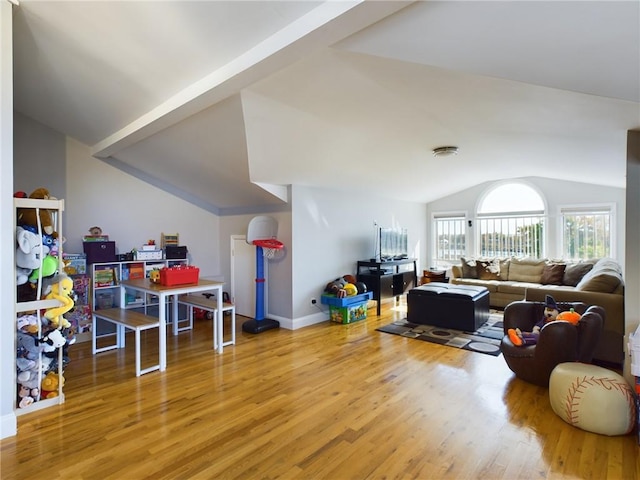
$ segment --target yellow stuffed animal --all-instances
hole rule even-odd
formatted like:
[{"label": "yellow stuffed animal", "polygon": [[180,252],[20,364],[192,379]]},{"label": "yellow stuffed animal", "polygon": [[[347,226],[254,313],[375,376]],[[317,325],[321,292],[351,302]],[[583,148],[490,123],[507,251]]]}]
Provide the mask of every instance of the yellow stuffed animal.
[{"label": "yellow stuffed animal", "polygon": [[48,300],[53,299],[57,300],[62,304],[58,307],[54,307],[49,309],[45,312],[44,317],[48,319],[55,328],[68,328],[72,325],[63,316],[63,314],[71,310],[74,306],[74,301],[72,297],[73,291],[73,280],[66,276],[61,276],[60,280],[52,285],[51,292],[47,294],[45,298]]},{"label": "yellow stuffed animal", "polygon": [[58,396],[58,389],[60,386],[64,386],[64,382],[65,380],[63,376],[53,372],[48,372],[42,380],[41,385],[41,399],[45,399],[54,398]]}]

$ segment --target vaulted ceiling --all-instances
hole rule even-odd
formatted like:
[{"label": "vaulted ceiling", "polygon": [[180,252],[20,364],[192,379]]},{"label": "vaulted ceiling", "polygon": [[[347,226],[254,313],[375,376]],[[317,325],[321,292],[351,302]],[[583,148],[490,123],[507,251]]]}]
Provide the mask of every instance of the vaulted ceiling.
[{"label": "vaulted ceiling", "polygon": [[[281,1],[167,1],[127,2],[22,0],[14,9],[14,106],[17,111],[89,146],[96,157],[218,214],[274,209],[287,202],[287,186],[294,184],[332,188],[352,193],[377,187],[383,195],[406,201],[427,202],[488,180],[538,176],[620,187],[625,187],[626,131],[640,128],[640,3],[629,1],[417,1]],[[459,146],[457,157],[433,158],[431,149],[444,145]]]}]

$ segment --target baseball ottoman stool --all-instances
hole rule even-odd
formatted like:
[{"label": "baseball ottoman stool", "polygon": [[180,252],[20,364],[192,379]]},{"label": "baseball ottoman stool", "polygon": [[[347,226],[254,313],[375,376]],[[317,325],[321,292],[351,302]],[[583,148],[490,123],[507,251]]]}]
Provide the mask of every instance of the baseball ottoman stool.
[{"label": "baseball ottoman stool", "polygon": [[471,332],[475,331],[489,319],[489,292],[487,288],[479,286],[459,285],[445,283],[433,282],[411,289],[407,295],[407,321],[412,323],[423,324]]},{"label": "baseball ottoman stool", "polygon": [[623,377],[612,371],[598,366],[576,362],[566,362],[556,366],[551,374],[549,385],[549,392],[550,402],[553,410],[558,416],[571,425],[590,432],[611,436],[628,434],[634,429],[636,416],[635,397],[631,388]]}]

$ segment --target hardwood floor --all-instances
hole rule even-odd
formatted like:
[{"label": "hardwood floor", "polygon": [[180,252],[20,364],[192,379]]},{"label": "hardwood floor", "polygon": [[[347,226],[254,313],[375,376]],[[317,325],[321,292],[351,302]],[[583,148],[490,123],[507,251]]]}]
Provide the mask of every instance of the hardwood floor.
[{"label": "hardwood floor", "polygon": [[[450,478],[515,479],[562,478],[637,479],[640,468],[637,436],[608,437],[582,431],[565,424],[549,407],[548,390],[514,379],[501,358],[375,332],[375,328],[405,315],[387,304],[378,318],[372,308],[366,321],[349,325],[324,323],[294,331],[279,329],[254,335],[241,332],[239,316],[237,344],[218,355],[212,349],[211,321],[197,321],[195,330],[168,337],[168,370],[135,377],[132,337],[125,350],[92,355],[88,342],[70,348],[71,363],[66,368],[65,404],[18,417],[18,436],[1,440],[1,479],[201,479],[254,478],[327,479]],[[146,349],[156,354],[156,333],[144,334]]]}]

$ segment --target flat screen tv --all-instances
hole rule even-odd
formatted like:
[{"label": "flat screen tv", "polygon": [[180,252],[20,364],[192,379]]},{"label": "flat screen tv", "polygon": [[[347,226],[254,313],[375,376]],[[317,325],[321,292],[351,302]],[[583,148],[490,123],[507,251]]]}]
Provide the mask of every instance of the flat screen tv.
[{"label": "flat screen tv", "polygon": [[408,258],[408,242],[407,229],[399,228],[389,228],[381,227],[379,230],[379,256],[381,261],[398,260]]}]

